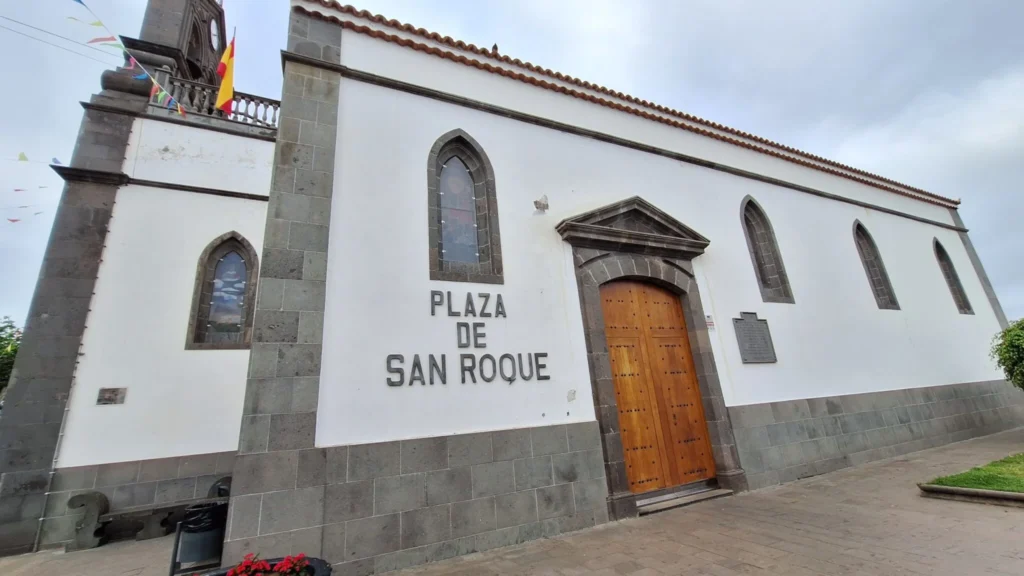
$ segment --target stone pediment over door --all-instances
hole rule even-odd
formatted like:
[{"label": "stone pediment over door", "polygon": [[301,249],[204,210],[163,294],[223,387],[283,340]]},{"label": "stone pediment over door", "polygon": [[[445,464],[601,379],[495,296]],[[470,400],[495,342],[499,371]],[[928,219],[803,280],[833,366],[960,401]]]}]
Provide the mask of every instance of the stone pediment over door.
[{"label": "stone pediment over door", "polygon": [[688,260],[703,253],[710,241],[697,232],[638,196],[586,212],[561,221],[556,227],[562,238],[574,246],[630,253],[650,254],[673,258]]}]

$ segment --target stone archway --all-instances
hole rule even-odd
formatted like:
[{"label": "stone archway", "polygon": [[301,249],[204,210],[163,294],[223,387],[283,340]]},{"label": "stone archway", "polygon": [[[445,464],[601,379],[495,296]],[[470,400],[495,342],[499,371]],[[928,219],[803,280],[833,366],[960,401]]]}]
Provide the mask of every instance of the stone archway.
[{"label": "stone archway", "polygon": [[679,296],[684,314],[717,473],[719,486],[739,491],[746,489],[745,474],[740,465],[712,351],[697,283],[695,279],[691,260],[703,253],[709,243],[707,239],[639,197],[635,197],[563,221],[556,227],[563,238],[573,246],[575,268],[580,296],[589,366],[597,416],[600,425],[609,487],[609,513],[615,519],[637,516],[636,495],[630,491],[619,428],[618,409],[607,344],[600,292],[600,286],[615,280],[628,279],[655,284]]}]

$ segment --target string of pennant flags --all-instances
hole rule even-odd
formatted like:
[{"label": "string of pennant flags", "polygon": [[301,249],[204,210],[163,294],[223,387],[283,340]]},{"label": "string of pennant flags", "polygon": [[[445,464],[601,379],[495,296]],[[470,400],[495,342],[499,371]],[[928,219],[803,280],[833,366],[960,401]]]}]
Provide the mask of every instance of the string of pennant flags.
[{"label": "string of pennant flags", "polygon": [[126,70],[135,70],[139,72],[132,77],[137,80],[149,80],[153,85],[150,95],[150,99],[155,99],[158,105],[174,110],[183,117],[187,116],[185,108],[168,93],[165,89],[146,68],[133,57],[113,33],[83,0],[71,0],[86,9],[95,20],[90,22],[74,17],[67,17],[71,20],[87,26],[101,28],[109,35],[94,38],[88,41],[86,45],[97,45],[113,47],[123,52],[128,59],[129,63]]}]

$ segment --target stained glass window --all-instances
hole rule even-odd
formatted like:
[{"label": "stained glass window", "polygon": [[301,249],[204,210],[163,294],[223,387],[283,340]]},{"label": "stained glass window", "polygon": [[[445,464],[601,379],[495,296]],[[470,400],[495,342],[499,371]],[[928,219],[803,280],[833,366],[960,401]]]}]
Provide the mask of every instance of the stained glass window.
[{"label": "stained glass window", "polygon": [[241,343],[243,334],[245,311],[245,300],[247,276],[246,264],[241,255],[232,251],[221,257],[215,268],[208,324],[204,341],[208,343],[230,342]]},{"label": "stained glass window", "polygon": [[948,254],[942,245],[935,239],[934,244],[935,255],[942,273],[959,312],[962,314],[973,314],[973,310],[956,271]]},{"label": "stained glass window", "polygon": [[444,163],[440,175],[440,221],[442,260],[452,262],[478,263],[478,248],[474,183],[469,170],[459,158],[453,156]]}]

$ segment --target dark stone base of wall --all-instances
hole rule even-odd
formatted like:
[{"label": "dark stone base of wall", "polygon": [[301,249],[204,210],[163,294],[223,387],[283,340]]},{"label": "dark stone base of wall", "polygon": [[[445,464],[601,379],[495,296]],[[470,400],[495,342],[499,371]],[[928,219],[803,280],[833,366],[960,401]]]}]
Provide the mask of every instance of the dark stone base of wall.
[{"label": "dark stone base of wall", "polygon": [[598,422],[590,422],[380,443],[302,450],[297,452],[297,473],[289,473],[287,486],[277,483],[291,466],[286,461],[266,470],[245,469],[258,464],[260,455],[240,455],[232,492],[231,519],[223,559],[228,566],[253,551],[266,558],[302,552],[331,562],[337,574],[370,575],[588,528],[608,521],[608,491]]},{"label": "dark stone base of wall", "polygon": [[843,468],[990,434],[1024,425],[1024,393],[1004,381],[991,381],[739,406],[729,408],[741,465],[746,472],[750,489],[756,489],[829,472]]},{"label": "dark stone base of wall", "polygon": [[67,502],[73,495],[93,491],[107,495],[111,511],[136,506],[177,502],[206,498],[211,485],[220,478],[231,475],[236,452],[217,453],[79,467],[59,468],[55,470],[50,492],[46,496],[45,508],[40,537],[40,547],[53,547],[62,546],[73,540],[76,522],[82,514],[68,513]]}]

